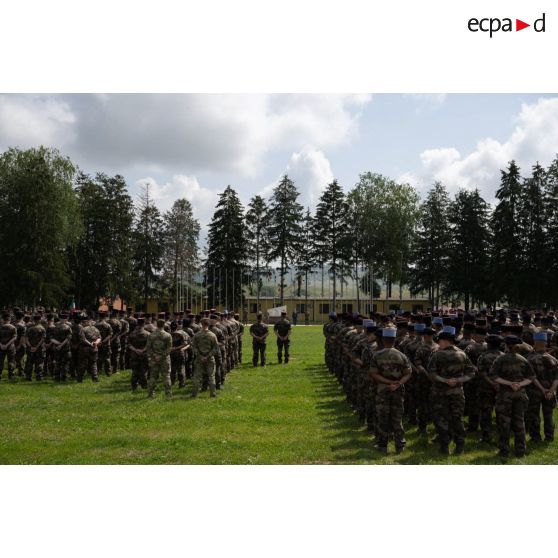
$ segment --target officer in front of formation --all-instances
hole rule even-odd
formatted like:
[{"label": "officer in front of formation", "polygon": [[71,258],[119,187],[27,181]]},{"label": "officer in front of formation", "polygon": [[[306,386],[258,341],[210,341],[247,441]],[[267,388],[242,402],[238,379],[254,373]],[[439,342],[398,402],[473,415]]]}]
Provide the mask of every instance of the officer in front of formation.
[{"label": "officer in front of formation", "polygon": [[282,311],[280,320],[274,324],[274,331],[277,337],[278,362],[281,364],[283,360],[283,350],[284,352],[284,362],[288,364],[289,358],[290,335],[292,326],[287,317],[287,311]]},{"label": "officer in front of formation", "polygon": [[250,334],[253,339],[253,357],[252,362],[254,367],[258,366],[258,361],[260,361],[260,366],[265,366],[266,362],[266,344],[269,333],[268,326],[263,321],[263,317],[261,313],[257,313],[257,322],[250,326]]}]

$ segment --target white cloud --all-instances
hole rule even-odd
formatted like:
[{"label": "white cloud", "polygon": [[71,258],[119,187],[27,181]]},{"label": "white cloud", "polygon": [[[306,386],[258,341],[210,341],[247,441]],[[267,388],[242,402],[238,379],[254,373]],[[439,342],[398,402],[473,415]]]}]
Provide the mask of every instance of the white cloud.
[{"label": "white cloud", "polygon": [[492,201],[500,179],[500,169],[504,169],[510,160],[516,160],[525,175],[529,175],[531,166],[538,161],[544,165],[548,165],[558,152],[558,98],[542,99],[532,104],[523,104],[520,112],[516,119],[516,128],[506,141],[501,142],[492,138],[486,138],[478,141],[475,150],[465,155],[452,147],[429,149],[422,152],[420,156],[422,167],[416,178],[422,189],[427,189],[434,181],[439,180],[453,193],[461,187],[470,189],[478,187],[488,201]]},{"label": "white cloud", "polygon": [[42,144],[48,146],[63,144],[74,139],[74,126],[76,118],[68,103],[59,99],[35,95],[0,95],[0,145],[4,148],[17,146],[23,148],[36,147]]}]

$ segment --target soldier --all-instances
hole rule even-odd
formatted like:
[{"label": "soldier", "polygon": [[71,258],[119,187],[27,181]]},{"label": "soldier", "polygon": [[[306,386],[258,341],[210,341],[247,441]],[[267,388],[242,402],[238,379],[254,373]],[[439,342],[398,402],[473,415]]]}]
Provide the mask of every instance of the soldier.
[{"label": "soldier", "polygon": [[46,317],[46,323],[44,327],[46,331],[45,340],[45,354],[44,371],[45,375],[53,376],[55,364],[54,363],[54,345],[52,344],[52,340],[55,327],[54,315],[50,312]]},{"label": "soldier", "polygon": [[432,391],[432,408],[440,445],[440,452],[444,455],[449,455],[449,446],[452,434],[455,442],[455,455],[463,454],[465,437],[465,431],[463,420],[465,401],[463,389],[463,384],[471,379],[475,374],[475,368],[465,353],[454,345],[456,329],[451,326],[445,326],[438,336],[439,349],[432,356],[428,364],[428,373],[433,384]]},{"label": "soldier", "polygon": [[268,326],[263,321],[263,317],[261,313],[258,313],[256,323],[250,326],[250,334],[253,339],[253,354],[252,363],[254,367],[258,367],[258,359],[260,362],[260,366],[265,366],[266,362],[266,343],[269,333]]},{"label": "soldier", "polygon": [[242,364],[242,343],[243,339],[242,339],[244,331],[244,324],[240,321],[240,317],[238,313],[234,313],[234,318],[238,325],[237,340],[237,346],[238,350],[237,359],[238,364]]},{"label": "soldier", "polygon": [[396,330],[391,328],[384,328],[382,334],[384,348],[374,353],[370,365],[370,375],[377,385],[376,404],[378,435],[378,448],[380,452],[387,453],[387,448],[390,431],[394,437],[396,451],[399,455],[405,447],[405,434],[402,421],[404,402],[404,386],[410,378],[412,371],[410,362],[407,356],[394,348]]},{"label": "soldier", "polygon": [[111,342],[113,331],[111,325],[106,321],[107,313],[102,310],[99,314],[99,320],[95,325],[101,336],[101,342],[98,348],[98,360],[97,365],[100,372],[104,372],[107,376],[111,376]]},{"label": "soldier", "polygon": [[117,374],[118,372],[121,346],[120,345],[120,336],[122,332],[122,326],[120,321],[118,318],[119,312],[113,309],[111,313],[111,317],[108,322],[112,330],[112,333],[110,341],[110,366],[112,374]]},{"label": "soldier", "polygon": [[127,315],[124,319],[128,325],[128,331],[126,335],[126,347],[123,353],[121,350],[121,361],[124,357],[124,369],[128,369],[131,367],[130,362],[130,351],[127,350],[127,342],[129,335],[133,332],[135,327],[136,327],[138,316],[137,314],[133,314],[133,308],[128,306],[127,311]]},{"label": "soldier", "polygon": [[10,314],[6,312],[2,316],[2,323],[0,326],[0,378],[1,378],[5,360],[7,361],[8,375],[8,379],[14,379],[14,373],[16,349],[15,345],[17,340],[17,329],[10,321]]},{"label": "soldier", "polygon": [[76,378],[78,374],[79,360],[79,353],[81,334],[82,327],[80,323],[80,317],[78,313],[74,311],[72,322],[70,326],[72,330],[72,335],[70,344],[70,348],[71,356],[69,373],[71,378]]},{"label": "soldier", "polygon": [[148,333],[152,333],[154,332],[156,328],[152,321],[154,316],[153,314],[146,314],[145,317],[145,323],[144,328]]},{"label": "soldier", "polygon": [[51,342],[53,348],[54,368],[53,377],[55,381],[65,381],[68,375],[71,355],[70,349],[70,345],[72,337],[72,329],[67,321],[69,314],[61,313],[59,321],[53,331]]},{"label": "soldier", "polygon": [[427,367],[432,354],[436,352],[439,346],[434,341],[435,330],[427,327],[423,331],[423,343],[416,349],[414,357],[414,363],[417,374],[415,385],[415,393],[417,409],[418,427],[418,431],[419,435],[426,436],[427,432],[427,426],[432,417],[431,406],[431,391],[432,383],[428,374]]},{"label": "soldier", "polygon": [[139,384],[145,390],[147,386],[148,361],[146,351],[147,340],[150,335],[144,328],[145,319],[141,317],[136,320],[135,326],[130,334],[128,338],[129,358],[129,363],[132,371],[131,378],[131,387],[132,391],[136,391]]},{"label": "soldier", "polygon": [[[24,367],[23,362],[26,351],[26,332],[27,326],[25,320],[25,314],[21,311],[16,311],[16,321],[15,325],[17,332],[17,339],[15,345],[15,361],[16,371],[19,376],[23,376]],[[0,370],[1,372],[1,365]]]},{"label": "soldier", "polygon": [[93,325],[91,320],[86,315],[80,320],[82,323],[82,327],[80,331],[80,336],[79,353],[77,375],[77,381],[81,383],[86,373],[89,373],[93,382],[98,382],[98,371],[97,367],[99,347],[101,343],[101,332]]},{"label": "soldier", "polygon": [[[466,402],[466,407],[465,414],[468,418],[467,429],[468,433],[477,432],[479,427],[479,417],[480,413],[478,399],[478,387],[480,380],[479,376],[474,376],[464,387]],[[484,326],[476,325],[473,335],[473,343],[470,343],[464,350],[472,363],[476,366],[480,355],[487,350],[487,345],[485,341],[486,335],[486,330]]]},{"label": "soldier", "polygon": [[491,380],[501,385],[496,398],[496,410],[499,435],[499,443],[500,455],[503,460],[507,459],[509,455],[509,441],[511,429],[515,436],[515,453],[517,457],[523,457],[526,451],[525,414],[528,404],[528,398],[525,387],[533,381],[535,374],[531,365],[525,358],[518,353],[519,347],[522,342],[518,336],[506,336],[504,340],[508,351],[496,359],[491,368],[489,376]]},{"label": "soldier", "polygon": [[558,360],[546,352],[547,332],[535,332],[532,334],[534,343],[534,351],[528,355],[527,359],[533,368],[536,376],[532,384],[527,386],[529,401],[526,417],[526,426],[532,441],[541,441],[540,424],[540,414],[542,409],[544,434],[546,442],[553,442],[555,427],[553,417],[553,411],[556,405],[556,390],[558,386]]},{"label": "soldier", "polygon": [[119,320],[121,327],[121,331],[119,337],[120,349],[119,354],[118,365],[118,369],[123,372],[126,368],[127,350],[127,339],[129,334],[130,324],[126,317],[126,313],[123,311],[119,311]]},{"label": "soldier", "polygon": [[165,324],[164,313],[162,313],[157,320],[157,329],[148,336],[146,347],[146,353],[148,358],[149,368],[148,397],[153,398],[157,381],[161,377],[163,378],[165,393],[168,398],[172,397],[170,370],[170,351],[172,347],[172,338],[170,334],[164,330]]},{"label": "soldier", "polygon": [[192,347],[194,355],[194,369],[192,397],[197,397],[202,381],[202,376],[207,376],[210,390],[211,397],[216,397],[215,366],[215,362],[214,357],[219,353],[219,347],[215,334],[209,331],[209,319],[203,318],[201,321],[202,330],[194,335],[192,342]]},{"label": "soldier", "polygon": [[283,356],[283,349],[284,351],[284,359],[285,365],[289,360],[289,353],[290,339],[291,325],[287,318],[287,312],[282,310],[280,320],[274,324],[274,331],[277,337],[278,363],[281,365]]},{"label": "soldier", "polygon": [[178,387],[181,388],[185,386],[185,351],[189,344],[189,336],[181,329],[179,329],[177,321],[173,321],[170,326],[172,341],[172,348],[170,353],[171,371],[171,383],[173,386],[177,379],[179,384]]},{"label": "soldier", "polygon": [[182,328],[189,338],[189,342],[185,352],[185,375],[186,379],[191,379],[193,374],[193,352],[191,346],[191,340],[194,336],[194,332],[191,327],[191,322],[190,318],[182,319]]},{"label": "soldier", "polygon": [[504,353],[500,349],[503,342],[503,337],[495,334],[491,334],[486,337],[487,348],[478,358],[477,365],[479,380],[478,384],[477,395],[479,410],[479,419],[481,431],[481,436],[480,443],[491,444],[492,418],[496,398],[500,385],[492,380],[489,376],[490,370],[495,360]]},{"label": "soldier", "polygon": [[31,381],[34,370],[36,380],[41,381],[43,377],[43,370],[45,355],[45,345],[46,331],[42,324],[40,315],[33,316],[33,325],[27,331],[27,356],[25,370],[25,374],[26,380]]},{"label": "soldier", "polygon": [[[211,314],[209,320],[209,331],[213,333],[216,337],[218,344],[219,351],[215,355],[215,376],[217,389],[220,389],[221,384],[223,383],[226,372],[226,329],[219,320],[219,316],[216,314]],[[206,390],[208,385],[207,382],[208,378],[205,374],[202,379],[203,380],[202,391]],[[194,367],[195,365],[195,355],[194,357]]]}]

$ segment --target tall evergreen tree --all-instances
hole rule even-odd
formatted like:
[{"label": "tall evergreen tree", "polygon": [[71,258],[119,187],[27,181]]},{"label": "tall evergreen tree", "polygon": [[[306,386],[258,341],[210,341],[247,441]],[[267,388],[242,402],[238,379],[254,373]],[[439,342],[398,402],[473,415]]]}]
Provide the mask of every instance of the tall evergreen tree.
[{"label": "tall evergreen tree", "polygon": [[481,196],[479,191],[476,189],[472,191],[461,190],[456,194],[455,199],[450,205],[449,213],[451,233],[451,244],[445,248],[449,255],[447,281],[448,292],[453,295],[457,295],[458,300],[463,301],[466,310],[476,303],[485,302],[489,295],[486,288],[486,278],[489,274],[490,264],[490,248],[491,242],[489,224],[489,206]]},{"label": "tall evergreen tree", "polygon": [[545,298],[547,303],[555,308],[558,306],[558,283],[555,279],[558,273],[558,155],[551,163],[547,169],[544,196],[544,211],[543,218],[546,225],[545,251],[547,256],[545,275]]},{"label": "tall evergreen tree", "polygon": [[284,292],[285,284],[284,279],[289,270],[292,263],[300,252],[302,241],[302,232],[303,208],[297,201],[299,194],[292,180],[291,181],[286,174],[274,189],[270,202],[269,216],[270,220],[269,232],[270,248],[268,256],[269,262],[277,261],[280,281],[279,290],[279,304],[284,305]]},{"label": "tall evergreen tree", "polygon": [[[246,264],[247,256],[247,246],[244,222],[244,209],[235,190],[229,185],[220,196],[211,222],[209,226],[207,257],[206,263],[208,276],[210,279],[208,293],[209,300],[233,309],[239,308],[241,297],[241,275]],[[218,271],[213,275],[212,270]],[[212,280],[215,274],[215,281]]]},{"label": "tall evergreen tree", "polygon": [[198,268],[198,242],[200,231],[200,226],[198,220],[194,218],[191,203],[185,198],[175,200],[170,210],[163,215],[164,225],[163,277],[175,310],[179,308],[179,304],[186,295],[193,292],[194,286],[193,279]]},{"label": "tall evergreen tree", "polygon": [[75,241],[80,230],[78,208],[73,185],[75,169],[71,161],[54,149],[41,147],[23,151],[13,148],[0,155],[0,262],[0,304],[43,305],[67,306],[71,288],[68,271],[67,247]]},{"label": "tall evergreen tree", "polygon": [[268,229],[269,223],[268,208],[264,199],[261,196],[257,195],[250,200],[245,219],[247,237],[249,241],[247,244],[247,256],[254,267],[256,287],[256,300],[258,312],[260,308],[260,296],[262,281],[261,276],[265,263],[268,259],[269,247],[269,236]]},{"label": "tall evergreen tree", "polygon": [[148,299],[158,294],[160,286],[158,282],[163,264],[164,228],[160,212],[154,204],[149,192],[149,185],[144,185],[137,208],[133,234],[133,273],[139,287],[145,311],[147,307]]},{"label": "tall evergreen tree", "polygon": [[440,182],[436,182],[428,193],[426,199],[420,206],[417,230],[413,240],[410,272],[410,287],[412,293],[427,292],[433,308],[440,307],[440,294],[447,280],[447,270],[450,254],[448,249],[451,238],[448,216],[450,200],[447,190]]},{"label": "tall evergreen tree", "polygon": [[521,257],[522,253],[521,238],[521,232],[518,215],[522,187],[521,182],[520,170],[515,161],[511,161],[506,170],[501,171],[501,184],[495,195],[498,201],[492,216],[491,224],[493,239],[491,259],[492,276],[490,281],[492,290],[492,304],[505,300],[511,304],[517,304],[520,300],[520,288],[517,281],[512,279],[516,277],[522,266]]},{"label": "tall evergreen tree", "polygon": [[327,187],[321,195],[316,209],[315,222],[315,237],[319,239],[315,249],[320,252],[320,261],[328,263],[333,285],[332,303],[334,312],[337,308],[337,281],[340,276],[340,268],[349,265],[350,257],[350,247],[347,241],[347,230],[348,206],[343,191],[335,179]]},{"label": "tall evergreen tree", "polygon": [[308,207],[302,222],[302,240],[299,252],[296,259],[297,296],[301,297],[302,285],[304,281],[305,309],[306,313],[308,310],[309,284],[309,276],[313,271],[316,265],[316,251],[315,242],[316,234],[315,219],[312,215]]}]

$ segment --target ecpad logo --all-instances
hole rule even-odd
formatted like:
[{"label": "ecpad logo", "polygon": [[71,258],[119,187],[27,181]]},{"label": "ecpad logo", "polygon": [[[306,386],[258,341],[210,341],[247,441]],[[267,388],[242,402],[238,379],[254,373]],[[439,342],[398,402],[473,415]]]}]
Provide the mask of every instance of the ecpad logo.
[{"label": "ecpad logo", "polygon": [[[468,22],[468,29],[472,32],[488,32],[491,39],[493,34],[500,31],[503,32],[510,32],[514,31],[512,22],[512,18],[484,18],[480,19],[476,18],[471,18]],[[543,13],[541,17],[535,20],[532,27],[535,32],[545,32],[545,13]],[[530,24],[516,18],[515,21],[515,31],[517,32],[532,26]]]}]

